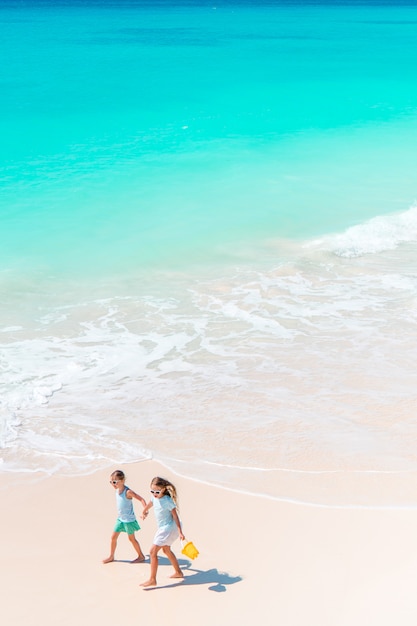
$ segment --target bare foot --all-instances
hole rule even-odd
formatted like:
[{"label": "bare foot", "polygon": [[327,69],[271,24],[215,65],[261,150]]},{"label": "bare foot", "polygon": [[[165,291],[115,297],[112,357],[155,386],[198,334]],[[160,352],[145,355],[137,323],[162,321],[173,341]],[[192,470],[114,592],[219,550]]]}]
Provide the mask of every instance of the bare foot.
[{"label": "bare foot", "polygon": [[169,577],[171,578],[184,578],[184,576],[182,572],[183,571],[178,571],[180,572],[175,572],[174,574]]},{"label": "bare foot", "polygon": [[149,587],[158,585],[157,584],[156,579],[149,579],[149,580],[141,584],[140,586],[145,587]]},{"label": "bare foot", "polygon": [[103,564],[106,564],[114,561],[114,557],[112,556],[108,557],[109,558],[102,560]]},{"label": "bare foot", "polygon": [[145,561],[145,557],[143,554],[142,556],[138,556],[135,560],[131,561],[132,565],[134,563],[140,563]]}]

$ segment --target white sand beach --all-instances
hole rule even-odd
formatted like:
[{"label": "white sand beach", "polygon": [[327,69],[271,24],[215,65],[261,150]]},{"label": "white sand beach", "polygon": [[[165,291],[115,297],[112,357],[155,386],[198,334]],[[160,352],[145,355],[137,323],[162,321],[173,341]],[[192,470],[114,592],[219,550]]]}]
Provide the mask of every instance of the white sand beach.
[{"label": "white sand beach", "polygon": [[[1,535],[0,626],[417,626],[417,331],[417,149],[417,3],[406,0],[154,0],[2,0],[0,8],[1,92],[0,104],[0,304],[0,457]],[[126,536],[120,535],[115,561],[105,564],[117,513],[110,473],[123,469],[127,485],[147,499],[153,476],[167,477],[177,487],[184,532],[201,553],[193,562],[183,556],[179,540],[174,545],[185,579],[173,579],[171,563],[161,554],[156,587],[141,587],[150,577],[149,553],[156,527],[153,510],[142,523],[140,504],[133,502],[142,529],[136,533],[147,561],[133,564],[136,554]]]},{"label": "white sand beach", "polygon": [[152,511],[137,535],[147,557],[144,564],[131,564],[135,554],[125,536],[120,535],[115,562],[103,566],[102,559],[108,556],[110,536],[116,516],[114,494],[108,481],[112,468],[82,477],[52,477],[3,474],[1,532],[3,538],[1,623],[16,626],[86,625],[91,624],[132,626],[145,623],[191,626],[262,624],[266,626],[324,626],[415,625],[417,618],[417,510],[379,510],[326,508],[286,503],[225,490],[173,475],[153,460],[121,467],[127,475],[127,485],[148,499],[150,479],[156,475],[167,476],[178,488],[184,532],[200,551],[199,557],[193,562],[181,555],[179,541],[173,546],[185,574],[184,581],[170,579],[172,568],[165,558],[160,559],[157,587],[146,589],[139,587],[149,574],[149,550],[155,529]]}]

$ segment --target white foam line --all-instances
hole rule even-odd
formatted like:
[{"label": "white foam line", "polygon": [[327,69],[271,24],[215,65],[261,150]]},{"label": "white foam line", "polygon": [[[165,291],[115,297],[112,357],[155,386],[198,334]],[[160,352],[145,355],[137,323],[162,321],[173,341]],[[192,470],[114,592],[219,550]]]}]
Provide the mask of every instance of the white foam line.
[{"label": "white foam line", "polygon": [[[152,453],[145,457],[139,459],[129,460],[115,460],[103,455],[97,456],[91,455],[87,455],[75,457],[57,453],[44,452],[42,453],[38,453],[49,457],[54,456],[60,458],[67,458],[71,460],[74,458],[83,459],[87,458],[93,461],[104,461],[108,467],[111,467],[118,464],[123,465],[134,464],[154,460]],[[64,477],[68,477],[68,474],[60,474],[58,469],[48,469],[41,467],[37,467],[32,469],[24,468],[4,467],[6,468],[1,468],[0,473],[21,474],[45,474],[48,478],[57,475]],[[98,471],[96,467],[93,467],[77,474],[75,474],[74,470],[71,470],[71,476],[86,476],[91,475]],[[1,458],[0,463],[5,462]]]},{"label": "white foam line", "polygon": [[[150,454],[149,457],[130,461],[122,462],[126,464],[140,463],[153,460],[155,461],[177,476],[191,481],[195,483],[217,488],[222,490],[276,502],[280,502],[293,505],[324,509],[382,511],[413,511],[417,510],[417,504],[399,505],[370,505],[348,504],[328,504],[321,502],[311,502],[298,499],[276,496],[260,492],[252,492],[248,490],[238,489],[201,479],[198,479],[186,474],[181,473],[174,469],[166,462]],[[2,472],[15,474],[22,473],[37,475],[42,474],[47,477],[52,477],[56,472],[38,468],[34,470],[5,468]],[[96,468],[79,474],[81,476],[86,476],[94,474],[97,470]],[[189,462],[177,459],[171,459],[177,463],[187,464]],[[38,476],[37,481],[43,480],[43,476]],[[107,466],[111,467],[115,464],[115,460]],[[215,463],[210,463],[214,465],[220,465]],[[229,466],[237,468],[239,466]]]},{"label": "white foam line", "polygon": [[[329,509],[354,510],[397,511],[412,511],[417,510],[417,504],[413,505],[370,505],[348,504],[333,504],[317,503],[295,499],[275,496],[268,494],[238,489],[216,483],[194,478],[188,475],[179,472],[175,470],[164,461],[154,457],[154,460],[162,465],[175,475],[192,481],[192,482],[218,488],[227,491],[264,499],[300,506]],[[186,461],[176,461],[178,462],[187,463]]]},{"label": "white foam line", "polygon": [[[360,474],[393,474],[416,473],[417,469],[401,470],[358,470],[352,469],[330,470],[308,470],[285,468],[264,468],[249,466],[244,466],[225,464],[204,460],[203,461],[199,461],[199,463],[228,468],[242,470],[265,472],[275,472],[307,474],[351,474],[355,473]],[[187,461],[180,461],[174,460],[177,462],[187,463]]]}]

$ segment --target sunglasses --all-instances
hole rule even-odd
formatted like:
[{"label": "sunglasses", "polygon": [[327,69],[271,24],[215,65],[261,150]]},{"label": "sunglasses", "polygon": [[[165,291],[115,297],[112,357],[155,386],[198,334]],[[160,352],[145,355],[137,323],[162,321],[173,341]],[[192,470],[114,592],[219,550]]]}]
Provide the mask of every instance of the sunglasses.
[{"label": "sunglasses", "polygon": [[162,492],[159,490],[160,491],[156,490],[150,490],[150,494],[151,493],[155,495],[158,495]]},{"label": "sunglasses", "polygon": [[119,481],[120,483],[120,480],[110,480],[109,482],[114,485],[118,484]]}]

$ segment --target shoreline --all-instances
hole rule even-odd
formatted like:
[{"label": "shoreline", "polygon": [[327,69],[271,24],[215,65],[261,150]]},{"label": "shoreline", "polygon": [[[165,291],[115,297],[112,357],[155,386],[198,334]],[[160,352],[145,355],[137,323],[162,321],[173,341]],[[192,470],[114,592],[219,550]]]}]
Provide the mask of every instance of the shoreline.
[{"label": "shoreline", "polygon": [[[188,480],[199,485],[244,496],[286,504],[323,509],[379,511],[417,511],[417,469],[394,470],[321,470],[313,471],[288,469],[239,467],[211,464],[221,471],[231,470],[238,476],[239,487],[234,487],[225,479],[223,483],[215,479],[211,481],[204,477],[189,476],[196,464],[176,459],[163,460],[152,456],[138,460],[121,463],[128,473],[129,468],[153,462],[163,468],[164,475],[170,474],[183,480]],[[23,471],[9,469],[0,471],[0,475],[10,477],[16,481],[29,481],[35,483],[54,478],[69,479],[69,474],[49,473],[43,470]],[[310,493],[310,500],[271,493],[266,490],[261,491],[259,487],[260,482],[264,487],[278,484],[294,494],[301,484],[304,490]],[[75,478],[89,477],[113,468],[113,464],[71,476]],[[298,477],[298,481],[286,485],[283,479],[286,475]],[[353,493],[357,499],[360,489],[363,502],[346,501]],[[328,479],[315,485],[307,481],[313,477]],[[174,465],[186,464],[189,473],[178,471]],[[388,502],[370,502],[373,497],[387,498]],[[327,497],[330,501],[317,500],[316,491],[323,498]],[[376,497],[372,490],[376,486],[380,492]],[[251,482],[246,479],[247,473],[253,474]],[[365,482],[365,477],[374,480],[374,484]],[[245,482],[250,488],[241,487]]]},{"label": "shoreline", "polygon": [[[35,478],[20,474],[3,483],[3,499],[12,515],[1,515],[2,536],[7,538],[4,548],[4,571],[2,612],[4,621],[19,626],[98,623],[102,626],[112,626],[116,621],[131,626],[146,618],[157,624],[168,620],[174,624],[208,626],[214,623],[229,623],[298,626],[340,626],[399,623],[403,626],[414,625],[417,617],[415,586],[417,579],[417,511],[392,510],[330,509],[283,502],[226,490],[174,474],[155,461],[144,461],[134,464],[121,464],[129,486],[148,500],[149,480],[160,474],[172,480],[178,489],[180,512],[186,537],[195,543],[201,555],[192,562],[182,556],[179,541],[172,546],[186,575],[184,581],[170,580],[171,568],[166,559],[161,558],[157,588],[142,589],[140,585],[149,575],[149,551],[156,525],[151,513],[136,535],[147,557],[144,564],[130,564],[135,555],[126,537],[120,535],[115,563],[104,564],[116,515],[114,496],[107,483],[113,467],[84,476]],[[168,594],[163,600],[154,592]],[[141,509],[134,504],[138,519]]]}]

